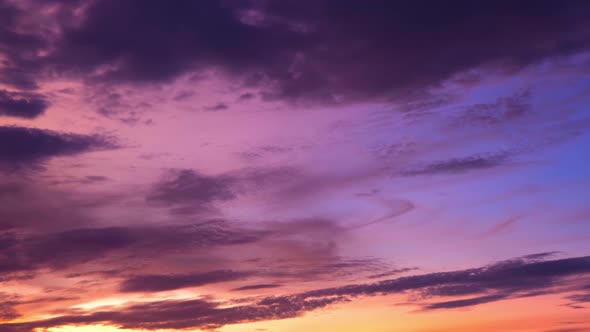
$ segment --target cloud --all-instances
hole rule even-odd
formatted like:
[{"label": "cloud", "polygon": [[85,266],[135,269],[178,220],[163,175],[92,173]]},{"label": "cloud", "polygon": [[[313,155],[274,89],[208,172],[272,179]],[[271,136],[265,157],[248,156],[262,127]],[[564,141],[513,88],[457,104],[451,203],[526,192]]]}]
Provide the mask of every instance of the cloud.
[{"label": "cloud", "polygon": [[277,288],[283,286],[280,284],[251,284],[253,285],[248,285],[232,289],[232,291],[240,291],[255,290],[264,289]]},{"label": "cloud", "polygon": [[84,227],[91,228],[101,219],[96,212],[102,209],[119,205],[127,202],[126,195],[117,193],[103,192],[92,192],[71,188],[65,189],[55,185],[57,181],[38,173],[18,172],[4,172],[0,178],[0,230],[11,230],[30,235],[41,233],[50,234],[69,229]]},{"label": "cloud", "polygon": [[192,170],[185,169],[181,170],[173,170],[168,172],[163,179],[154,185],[146,198],[147,202],[156,205],[172,207],[174,212],[182,214],[188,214],[198,212],[208,212],[215,209],[212,205],[216,202],[232,200],[236,197],[234,190],[235,179],[229,176],[207,176]]},{"label": "cloud", "polygon": [[245,101],[250,100],[255,98],[255,95],[252,93],[246,92],[248,93],[242,93],[238,98],[239,101]]},{"label": "cloud", "polygon": [[[58,268],[90,261],[104,257],[109,253],[130,246],[135,243],[142,240],[132,229],[121,227],[109,227],[107,228],[94,228],[70,230],[46,236],[42,235],[25,239],[23,244],[28,263],[36,265],[47,265]],[[56,257],[55,252],[62,253]]]},{"label": "cloud", "polygon": [[275,187],[279,187],[287,182],[295,180],[300,173],[296,170],[280,168],[260,169],[251,169],[247,168],[218,175],[206,175],[191,169],[174,169],[166,171],[160,180],[154,184],[146,196],[146,202],[151,205],[165,207],[169,207],[174,214],[188,214],[212,212],[216,212],[215,204],[236,199],[239,195]]},{"label": "cloud", "polygon": [[[241,23],[234,13],[235,7],[215,1],[205,1],[197,3],[182,1],[172,6],[165,6],[155,1],[131,1],[121,4],[115,1],[104,1],[92,4],[85,13],[85,19],[77,26],[68,27],[60,38],[58,49],[51,59],[59,68],[89,72],[100,66],[117,63],[119,64],[101,75],[103,79],[131,81],[162,81],[169,80],[180,74],[206,66],[219,64],[223,66],[248,67],[269,58],[266,52],[269,47],[268,43],[281,43],[287,47],[288,39],[281,42],[279,29],[274,34],[266,29],[261,29]],[[78,56],[72,57],[70,52],[81,52]],[[103,25],[107,22],[111,23],[107,26]]]},{"label": "cloud", "polygon": [[494,103],[482,103],[468,106],[460,112],[458,118],[454,118],[450,125],[452,130],[456,130],[457,127],[470,126],[489,126],[498,125],[506,123],[511,123],[533,113],[531,102],[531,90],[520,91],[510,96],[498,98]]},{"label": "cloud", "polygon": [[469,307],[481,304],[497,301],[505,298],[505,295],[490,295],[488,296],[484,296],[466,299],[457,300],[442,302],[435,303],[427,305],[423,308],[429,310],[440,309],[448,309],[465,307]]},{"label": "cloud", "polygon": [[[0,271],[7,273],[30,271],[43,267],[50,267],[56,269],[67,267],[71,265],[84,263],[105,257],[107,253],[129,246],[138,239],[127,228],[114,228],[90,229],[83,229],[73,230],[51,234],[21,238],[14,232],[3,234],[8,243],[0,252]],[[56,255],[57,251],[61,254]]]},{"label": "cloud", "polygon": [[321,0],[312,4],[293,1],[263,1],[220,2],[211,0],[195,2],[179,1],[172,6],[155,1],[125,1],[106,0],[81,7],[74,2],[60,6],[60,14],[75,17],[77,24],[63,24],[50,35],[37,27],[21,32],[14,28],[31,13],[42,15],[43,2],[31,6],[36,8],[16,8],[4,3],[1,15],[5,23],[0,35],[0,50],[8,59],[4,77],[16,85],[33,87],[36,76],[51,72],[82,77],[95,82],[167,82],[189,72],[209,72],[214,69],[262,92],[262,97],[297,102],[331,103],[354,100],[371,100],[416,95],[416,91],[427,90],[461,72],[485,66],[513,70],[553,57],[581,52],[588,49],[588,32],[585,27],[590,8],[586,2],[506,2],[490,4],[457,0],[450,4],[435,4],[423,2],[399,3],[377,0],[369,5],[361,1]]},{"label": "cloud", "polygon": [[[0,252],[0,271],[6,275],[26,271],[34,272],[41,268],[57,270],[109,258],[110,264],[127,266],[125,258],[130,255],[141,261],[154,260],[171,253],[196,251],[221,246],[245,244],[258,241],[264,236],[264,232],[234,227],[222,221],[210,221],[197,224],[154,226],[130,226],[74,229],[57,232],[32,235],[26,235],[10,230],[0,234],[1,243]],[[130,278],[123,288],[128,291],[139,290],[143,287],[149,288],[150,282],[160,285],[150,286],[163,288],[186,285],[197,285],[199,281],[229,278],[233,273],[226,271],[214,271],[209,274],[178,276],[150,276]],[[239,272],[232,275],[238,279]]]},{"label": "cloud", "polygon": [[[0,221],[0,233],[6,237],[4,244],[15,243],[2,251],[8,255],[0,261],[3,270],[13,275],[25,273],[35,274],[40,268],[48,268],[55,272],[61,269],[85,269],[89,263],[101,266],[92,269],[120,269],[131,255],[134,262],[147,264],[148,268],[130,274],[160,274],[161,270],[150,270],[149,266],[165,267],[170,274],[184,273],[188,269],[180,263],[187,254],[194,260],[208,261],[213,249],[224,258],[220,261],[199,268],[209,270],[238,269],[225,260],[238,259],[243,270],[261,269],[260,274],[279,280],[310,280],[322,278],[351,277],[356,273],[380,273],[386,265],[375,259],[349,259],[338,256],[338,245],[346,236],[347,230],[336,221],[328,218],[296,218],[283,221],[271,220],[256,220],[256,226],[239,224],[221,219],[210,219],[199,216],[195,222],[195,216],[172,216],[179,224],[154,224],[158,216],[144,218],[142,224],[129,225],[118,223],[119,227],[105,227],[114,223],[101,214],[106,209],[117,208],[131,209],[128,215],[132,221],[137,218],[136,209],[146,208],[142,201],[138,207],[124,193],[90,193],[53,188],[45,182],[29,181],[20,178],[10,181],[0,181]],[[192,171],[187,173],[174,171],[165,175],[147,194],[159,201],[148,203],[173,208],[191,206],[195,199],[199,202],[218,202],[220,192],[242,193],[272,184],[276,173],[258,170],[208,177]],[[221,190],[212,190],[213,194],[197,194],[202,183],[221,186]],[[252,264],[244,261],[253,256],[266,258],[263,262]],[[247,251],[221,247],[234,245],[247,246]],[[180,185],[186,177],[188,185]],[[90,180],[105,180],[99,176]],[[80,183],[88,183],[83,176]],[[63,255],[51,255],[61,251]],[[247,253],[250,257],[239,257]],[[50,177],[49,184],[55,183]]]},{"label": "cloud", "polygon": [[12,303],[8,302],[0,302],[0,319],[5,320],[11,320],[20,317],[20,315],[16,309],[14,308]]},{"label": "cloud", "polygon": [[587,293],[583,294],[576,294],[568,297],[568,299],[574,302],[579,303],[590,303],[590,293]]},{"label": "cloud", "polygon": [[530,260],[525,257],[501,262],[480,268],[446,272],[426,274],[381,281],[373,284],[353,285],[337,288],[332,288],[307,292],[306,296],[364,295],[369,295],[393,293],[416,290],[420,290],[423,295],[449,296],[458,295],[457,289],[461,289],[460,294],[476,294],[484,292],[499,292],[516,296],[526,294],[531,291],[540,290],[548,290],[563,278],[575,275],[582,275],[590,272],[590,256],[547,261]]},{"label": "cloud", "polygon": [[[550,292],[559,293],[560,286],[567,286],[560,292],[569,292],[576,284],[572,277],[582,278],[590,274],[590,256],[543,261],[523,257],[497,263],[482,267],[463,270],[416,275],[381,281],[376,283],[356,284],[332,288],[319,289],[295,294],[264,297],[253,302],[224,307],[223,303],[204,300],[168,300],[137,304],[132,304],[112,310],[95,311],[86,313],[82,312],[36,321],[0,324],[0,328],[16,332],[29,332],[35,328],[44,328],[64,325],[109,324],[125,328],[145,329],[152,330],[169,328],[174,329],[192,328],[211,329],[238,323],[282,319],[300,316],[306,313],[335,304],[351,301],[356,297],[406,293],[418,291],[422,292],[422,299],[472,294],[478,296],[441,302],[429,303],[415,302],[427,310],[439,310],[469,307],[514,297],[539,295]],[[451,287],[465,287],[461,293]],[[446,291],[439,291],[446,286]],[[437,288],[437,292],[429,291]]]},{"label": "cloud", "polygon": [[28,166],[36,164],[52,157],[71,155],[95,150],[114,149],[116,146],[111,140],[104,137],[64,133],[40,129],[8,126],[0,126],[0,163],[11,166]]},{"label": "cloud", "polygon": [[144,304],[131,305],[123,310],[113,311],[97,311],[88,315],[60,316],[41,321],[26,323],[0,324],[4,331],[17,332],[30,332],[33,328],[45,326],[76,325],[84,324],[103,323],[115,325],[125,328],[132,328],[153,330],[160,329],[183,329],[190,328],[213,329],[224,325],[255,321],[281,319],[299,316],[304,312],[328,306],[337,299],[324,299],[301,301],[288,300],[265,303],[261,302],[257,305],[248,305],[228,307],[222,307],[219,303],[198,299],[197,300],[179,301],[170,300]]},{"label": "cloud", "polygon": [[173,275],[141,275],[130,277],[121,284],[121,292],[154,292],[178,289],[182,288],[193,287],[222,282],[240,280],[244,279],[253,274],[250,272],[227,270],[217,270],[208,272],[200,273]]},{"label": "cloud", "polygon": [[370,279],[378,279],[388,277],[399,274],[409,272],[413,270],[416,270],[416,268],[400,268],[402,269],[397,269],[382,273],[371,275],[367,277]]},{"label": "cloud", "polygon": [[89,175],[79,178],[70,178],[72,177],[62,180],[56,180],[50,183],[55,184],[85,184],[83,185],[99,183],[109,181],[109,178],[104,176],[96,175]]},{"label": "cloud", "polygon": [[[324,0],[311,5],[288,1],[272,1],[252,6],[222,4],[213,0],[195,4],[188,1],[169,6],[153,2],[130,1],[124,5],[111,1],[102,1],[87,9],[85,21],[79,26],[65,31],[58,57],[88,71],[102,65],[120,63],[108,76],[121,79],[142,80],[160,80],[205,66],[218,66],[229,72],[258,78],[256,82],[263,84],[275,83],[266,96],[296,100],[336,101],[340,98],[372,98],[432,86],[458,72],[492,62],[503,61],[513,66],[522,66],[541,59],[582,50],[588,46],[584,23],[590,7],[580,2],[564,3],[475,4],[460,0],[453,4],[394,4],[384,1],[377,1],[368,7],[364,2]],[[260,21],[250,22],[244,14],[249,10],[259,13]],[[117,15],[111,15],[116,4]],[[490,29],[500,24],[503,29]],[[73,60],[71,54],[78,54]]]},{"label": "cloud", "polygon": [[214,105],[205,107],[205,110],[210,111],[219,111],[226,110],[229,108],[226,104],[222,103],[219,103]]},{"label": "cloud", "polygon": [[42,65],[36,55],[40,51],[47,46],[48,41],[44,39],[40,31],[24,31],[18,28],[20,24],[27,16],[28,11],[18,8],[7,1],[0,1],[0,19],[3,23],[0,29],[0,55],[2,60],[0,63],[0,83],[8,84],[19,89],[29,90],[37,88],[36,75]]},{"label": "cloud", "polygon": [[406,176],[434,175],[441,174],[456,174],[476,170],[483,170],[498,167],[504,165],[508,157],[507,153],[495,153],[497,154],[479,155],[471,156],[464,158],[455,158],[447,160],[435,162],[418,168],[405,171],[401,173]]},{"label": "cloud", "polygon": [[37,117],[43,113],[48,106],[48,103],[42,95],[30,93],[28,94],[11,92],[4,90],[0,90],[0,116],[7,116],[31,119]]},{"label": "cloud", "polygon": [[552,257],[560,253],[561,252],[556,251],[552,251],[550,252],[545,252],[533,254],[530,254],[523,257],[525,259],[529,261],[541,260],[541,261]]},{"label": "cloud", "polygon": [[5,293],[0,293],[0,321],[4,320],[8,321],[17,318],[21,316],[15,308],[18,303],[16,298]]},{"label": "cloud", "polygon": [[9,321],[23,316],[16,308],[21,305],[39,304],[58,303],[65,301],[76,300],[80,298],[73,296],[49,296],[31,297],[27,297],[17,294],[12,294],[4,293],[0,292],[0,321]]}]

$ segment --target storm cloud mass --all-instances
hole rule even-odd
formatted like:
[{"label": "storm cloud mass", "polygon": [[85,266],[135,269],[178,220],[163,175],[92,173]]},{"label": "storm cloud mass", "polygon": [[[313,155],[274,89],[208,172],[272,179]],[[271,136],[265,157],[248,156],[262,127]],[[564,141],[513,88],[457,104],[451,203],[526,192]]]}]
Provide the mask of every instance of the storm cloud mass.
[{"label": "storm cloud mass", "polygon": [[[386,98],[414,95],[416,89],[433,88],[454,75],[484,65],[496,66],[500,70],[513,70],[551,57],[570,55],[588,48],[587,19],[590,9],[585,1],[537,1],[481,3],[460,0],[444,3],[427,1],[407,2],[373,1],[368,2],[323,0],[311,3],[294,1],[252,1],[230,2],[209,0],[196,3],[192,1],[179,1],[172,6],[160,1],[130,1],[96,1],[84,6],[83,14],[71,23],[63,22],[62,33],[44,41],[37,31],[3,30],[1,45],[9,46],[7,70],[19,73],[23,77],[11,79],[19,84],[50,69],[66,74],[90,75],[97,82],[156,82],[169,81],[186,72],[217,68],[239,79],[244,85],[261,87],[265,96],[293,101],[334,102],[351,99]],[[16,23],[25,15],[24,9],[5,6],[4,17]],[[65,18],[84,5],[76,1],[60,5],[58,10]],[[41,56],[32,55],[35,51],[49,47],[43,44],[49,44],[51,51]]]}]

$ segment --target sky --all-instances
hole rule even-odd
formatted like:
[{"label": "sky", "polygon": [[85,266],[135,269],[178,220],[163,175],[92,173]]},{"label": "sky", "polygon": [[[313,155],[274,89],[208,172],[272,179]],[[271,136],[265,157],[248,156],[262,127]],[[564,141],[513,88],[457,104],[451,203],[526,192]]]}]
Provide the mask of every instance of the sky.
[{"label": "sky", "polygon": [[590,2],[586,1],[266,0],[0,0],[0,332],[137,332],[141,331],[290,332],[300,331],[435,332],[455,331],[590,332],[590,35]]}]

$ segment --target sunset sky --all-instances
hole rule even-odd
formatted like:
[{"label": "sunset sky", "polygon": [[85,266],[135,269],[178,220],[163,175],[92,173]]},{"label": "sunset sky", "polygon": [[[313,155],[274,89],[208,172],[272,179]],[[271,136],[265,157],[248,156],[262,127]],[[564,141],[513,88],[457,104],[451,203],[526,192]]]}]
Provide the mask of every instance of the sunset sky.
[{"label": "sunset sky", "polygon": [[590,332],[590,1],[347,0],[0,0],[0,332],[137,332],[141,331],[290,332],[312,331],[365,332]]}]

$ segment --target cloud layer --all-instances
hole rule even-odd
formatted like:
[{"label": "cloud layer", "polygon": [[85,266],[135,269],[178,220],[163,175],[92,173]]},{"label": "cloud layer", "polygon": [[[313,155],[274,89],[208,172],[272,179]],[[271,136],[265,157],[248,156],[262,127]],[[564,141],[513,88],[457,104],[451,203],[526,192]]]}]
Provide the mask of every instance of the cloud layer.
[{"label": "cloud layer", "polygon": [[[571,54],[587,49],[588,31],[584,28],[590,7],[583,1],[557,3],[552,1],[484,4],[465,1],[441,4],[422,2],[404,4],[374,1],[369,4],[357,1],[319,1],[312,3],[285,1],[227,3],[207,0],[196,4],[190,1],[181,1],[172,6],[155,1],[99,1],[83,7],[83,15],[73,24],[55,23],[63,25],[60,34],[44,40],[41,31],[17,31],[9,29],[25,17],[24,9],[3,5],[3,21],[11,23],[1,34],[8,61],[4,68],[7,83],[25,88],[35,86],[33,78],[48,69],[71,75],[87,75],[100,82],[156,82],[169,81],[185,73],[217,68],[242,80],[244,84],[261,88],[267,97],[293,101],[334,102],[351,99],[384,98],[402,95],[413,95],[412,89],[435,87],[453,75],[485,65],[493,65],[512,70],[551,57]],[[80,5],[76,1],[59,5],[63,16],[73,15]],[[42,56],[32,55],[47,48],[51,45],[50,51]]]},{"label": "cloud layer", "polygon": [[[484,267],[464,270],[417,275],[381,281],[376,283],[349,285],[343,287],[320,289],[296,294],[265,297],[248,304],[228,306],[202,299],[178,301],[170,300],[141,304],[132,304],[115,311],[99,311],[75,315],[66,315],[38,321],[0,325],[8,331],[28,332],[35,328],[44,328],[63,325],[106,324],[129,328],[155,330],[164,328],[175,329],[195,328],[206,329],[215,329],[229,324],[296,317],[324,307],[349,301],[354,297],[409,293],[417,291],[421,300],[431,300],[438,297],[459,296],[472,296],[463,299],[423,304],[424,310],[450,309],[474,306],[513,297],[521,297],[538,296],[544,293],[564,292],[563,287],[571,285],[580,289],[580,284],[567,279],[573,277],[580,280],[588,279],[590,271],[590,256],[544,261],[530,256],[501,262]],[[151,276],[125,283],[134,287],[147,282],[151,285],[143,290],[158,290],[167,289],[170,284],[179,282],[187,286],[196,285],[200,282],[217,282],[231,279],[238,276],[228,271],[218,271],[198,276],[184,276],[180,278]],[[583,298],[572,297],[574,301],[583,302]],[[151,286],[158,284],[157,289]]]}]

